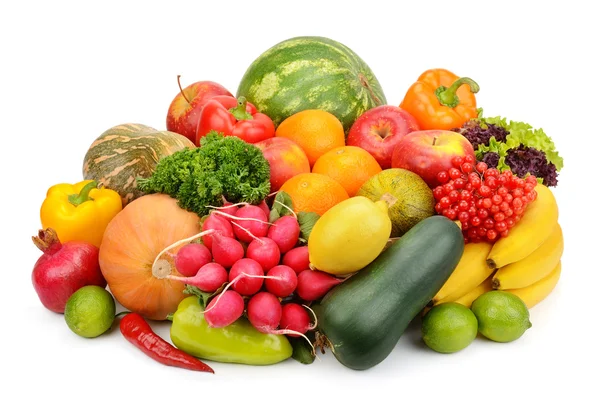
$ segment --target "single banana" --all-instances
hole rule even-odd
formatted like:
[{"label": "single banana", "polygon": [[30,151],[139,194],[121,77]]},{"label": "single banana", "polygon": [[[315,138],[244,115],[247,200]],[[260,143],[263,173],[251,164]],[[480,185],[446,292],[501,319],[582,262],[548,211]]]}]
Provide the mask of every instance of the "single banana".
[{"label": "single banana", "polygon": [[479,285],[494,272],[487,266],[486,260],[493,245],[487,242],[480,242],[478,243],[469,243],[464,246],[464,250],[460,260],[454,271],[439,291],[432,299],[433,305],[444,303],[451,302],[461,297],[472,290]]},{"label": "single banana", "polygon": [[512,228],[507,236],[498,240],[493,246],[487,259],[487,263],[490,268],[500,268],[520,260],[526,257],[535,251],[549,237],[558,221],[558,207],[554,196],[550,189],[542,184],[537,184],[535,188],[538,198],[528,205],[519,222]]},{"label": "single banana", "polygon": [[527,287],[518,289],[509,289],[504,291],[512,293],[519,297],[524,301],[528,308],[532,308],[547,297],[551,293],[558,283],[561,273],[561,263],[560,260],[558,264],[550,274],[539,281]]},{"label": "single banana", "polygon": [[472,303],[480,296],[485,293],[493,290],[492,286],[492,282],[491,278],[486,280],[478,286],[473,289],[469,292],[458,299],[454,300],[454,302],[458,303],[470,308]]},{"label": "single banana", "polygon": [[551,273],[561,259],[564,248],[563,233],[560,225],[557,223],[549,238],[531,254],[523,259],[499,269],[495,274],[492,282],[494,289],[504,290],[522,288],[533,284]]}]

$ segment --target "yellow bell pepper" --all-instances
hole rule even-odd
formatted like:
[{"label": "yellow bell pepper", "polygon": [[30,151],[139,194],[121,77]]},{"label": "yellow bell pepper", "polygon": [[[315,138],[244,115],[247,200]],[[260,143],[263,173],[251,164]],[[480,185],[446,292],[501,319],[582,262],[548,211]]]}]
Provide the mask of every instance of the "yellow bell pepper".
[{"label": "yellow bell pepper", "polygon": [[104,232],[108,224],[122,209],[122,203],[120,195],[115,191],[105,188],[98,188],[97,181],[86,180],[73,185],[64,183],[52,186],[48,189],[46,197],[41,206],[40,213],[41,222],[44,229],[52,228],[56,231],[61,242],[76,241],[84,241],[94,245],[100,247]]}]

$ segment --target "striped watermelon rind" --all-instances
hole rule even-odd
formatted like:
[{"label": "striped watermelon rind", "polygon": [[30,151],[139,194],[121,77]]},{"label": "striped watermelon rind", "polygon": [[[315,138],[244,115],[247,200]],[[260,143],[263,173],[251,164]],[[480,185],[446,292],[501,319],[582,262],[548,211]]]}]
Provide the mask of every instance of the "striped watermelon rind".
[{"label": "striped watermelon rind", "polygon": [[236,96],[244,96],[257,107],[258,111],[267,114],[274,122],[276,126],[286,118],[298,112],[309,109],[319,109],[327,111],[336,116],[342,123],[346,133],[360,115],[371,108],[388,103],[379,82],[370,68],[356,53],[346,46],[334,40],[316,36],[302,36],[280,42],[263,53],[249,66],[240,82]]},{"label": "striped watermelon rind", "polygon": [[150,176],[161,158],[187,147],[192,148],[196,146],[186,137],[170,131],[159,131],[146,125],[134,123],[116,125],[102,133],[91,145],[85,155],[83,165],[83,178],[97,181],[104,186],[118,192],[122,199],[123,206],[144,194],[137,187],[137,177],[146,178]]}]

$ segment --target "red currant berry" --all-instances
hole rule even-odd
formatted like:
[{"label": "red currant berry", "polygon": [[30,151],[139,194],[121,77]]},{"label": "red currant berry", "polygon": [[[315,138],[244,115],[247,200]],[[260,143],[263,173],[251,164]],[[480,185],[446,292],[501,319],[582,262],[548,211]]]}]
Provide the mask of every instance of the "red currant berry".
[{"label": "red currant berry", "polygon": [[438,173],[436,178],[439,183],[443,184],[445,183],[449,180],[449,176],[447,172],[446,171],[442,171]]},{"label": "red currant berry", "polygon": [[484,162],[478,162],[475,167],[476,171],[483,174],[488,168],[487,164]]},{"label": "red currant berry", "polygon": [[512,204],[512,205],[516,212],[519,208],[520,210],[523,206],[523,201],[518,197],[517,197],[513,199]]},{"label": "red currant berry", "polygon": [[451,159],[452,166],[456,168],[460,168],[460,166],[464,163],[464,159],[463,158],[459,156],[456,156]]},{"label": "red currant berry", "polygon": [[469,191],[465,188],[466,189],[460,192],[460,196],[461,200],[463,200],[468,201],[472,199],[472,195],[470,191]]},{"label": "red currant berry", "polygon": [[483,221],[483,227],[487,229],[491,229],[494,227],[495,223],[495,222],[492,218],[488,218]]},{"label": "red currant berry", "polygon": [[473,171],[474,167],[472,163],[468,163],[466,162],[462,164],[461,167],[462,172],[467,173],[469,173]]},{"label": "red currant berry", "polygon": [[442,186],[438,186],[433,189],[433,195],[435,199],[439,201],[445,195]]},{"label": "red currant berry", "polygon": [[499,221],[495,223],[495,229],[499,232],[501,232],[508,229],[508,227],[505,221]]},{"label": "red currant berry", "polygon": [[482,207],[488,209],[492,207],[492,202],[490,198],[484,198],[482,202]]},{"label": "red currant berry", "polygon": [[457,179],[461,177],[462,175],[461,171],[459,169],[455,168],[450,168],[450,170],[448,172],[449,177],[452,179]]},{"label": "red currant berry", "polygon": [[458,213],[458,219],[462,224],[470,219],[470,216],[468,212],[466,211],[462,211]]},{"label": "red currant berry", "polygon": [[491,196],[492,192],[492,190],[489,186],[484,185],[480,186],[477,193],[484,197],[487,197]]}]

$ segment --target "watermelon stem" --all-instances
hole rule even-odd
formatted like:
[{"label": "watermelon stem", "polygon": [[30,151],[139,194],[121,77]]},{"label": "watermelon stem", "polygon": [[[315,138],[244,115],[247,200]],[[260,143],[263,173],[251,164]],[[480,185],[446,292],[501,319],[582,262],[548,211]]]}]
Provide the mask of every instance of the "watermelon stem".
[{"label": "watermelon stem", "polygon": [[382,103],[381,99],[377,96],[366,77],[361,73],[360,75],[359,73],[359,79],[362,86],[366,88],[370,93],[370,94],[374,101],[377,106],[382,105]]},{"label": "watermelon stem", "polygon": [[91,181],[82,188],[78,194],[71,194],[68,196],[68,200],[72,205],[77,206],[87,201],[94,200],[88,196],[91,190],[97,188],[98,184],[96,181]]},{"label": "watermelon stem", "polygon": [[236,107],[232,108],[229,110],[231,113],[238,121],[243,120],[251,120],[254,118],[253,117],[250,113],[246,111],[247,101],[247,100],[244,96],[240,96],[238,99],[238,104]]},{"label": "watermelon stem", "polygon": [[186,96],[181,85],[180,80],[181,75],[177,75],[177,80],[179,88],[183,98],[185,99],[188,104],[191,104],[189,100]]}]

